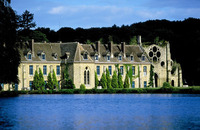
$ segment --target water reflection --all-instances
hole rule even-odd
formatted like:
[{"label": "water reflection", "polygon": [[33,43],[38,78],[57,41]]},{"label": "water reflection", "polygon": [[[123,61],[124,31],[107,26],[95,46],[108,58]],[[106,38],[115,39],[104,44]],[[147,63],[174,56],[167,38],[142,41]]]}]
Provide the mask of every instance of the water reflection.
[{"label": "water reflection", "polygon": [[134,129],[196,129],[200,129],[200,95],[180,94],[118,94],[114,95],[104,94],[98,95],[22,95],[18,97],[14,98],[0,98],[0,129],[6,129],[4,128],[15,129]]}]

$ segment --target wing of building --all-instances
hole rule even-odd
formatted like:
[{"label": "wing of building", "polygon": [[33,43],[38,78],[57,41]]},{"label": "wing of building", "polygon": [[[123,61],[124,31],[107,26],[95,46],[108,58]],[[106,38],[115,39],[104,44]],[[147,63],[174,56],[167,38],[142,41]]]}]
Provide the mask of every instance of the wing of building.
[{"label": "wing of building", "polygon": [[[48,73],[55,71],[60,88],[64,82],[64,71],[66,67],[66,63],[69,67],[69,76],[72,80],[76,87],[79,88],[81,84],[85,84],[87,89],[95,88],[95,73],[96,71],[99,81],[103,73],[108,69],[111,77],[114,71],[120,71],[122,75],[124,81],[126,74],[131,67],[132,75],[132,79],[129,80],[130,84],[130,88],[142,88],[147,87],[150,79],[150,68],[152,64],[154,67],[155,75],[154,80],[154,84],[152,87],[162,86],[162,83],[168,81],[175,86],[182,86],[182,76],[180,66],[172,73],[173,65],[174,65],[170,55],[169,44],[165,47],[160,47],[156,45],[152,45],[147,47],[142,46],[141,40],[138,40],[138,45],[127,45],[123,42],[119,44],[114,44],[111,42],[107,44],[101,44],[99,41],[94,44],[82,44],[77,42],[59,43],[35,43],[33,39],[30,44],[26,42],[26,47],[20,48],[21,59],[21,63],[18,69],[19,84],[15,84],[14,88],[18,90],[22,90],[26,89],[30,90],[32,86],[35,70],[39,71],[39,67],[43,71],[44,79],[46,82]],[[8,84],[3,86],[5,91],[11,88]],[[155,58],[157,58],[155,63]]]}]

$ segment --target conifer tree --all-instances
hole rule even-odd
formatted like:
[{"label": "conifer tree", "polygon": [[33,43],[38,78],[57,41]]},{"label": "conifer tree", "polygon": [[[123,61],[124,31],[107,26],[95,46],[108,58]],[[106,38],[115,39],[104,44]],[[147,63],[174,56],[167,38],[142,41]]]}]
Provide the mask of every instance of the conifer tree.
[{"label": "conifer tree", "polygon": [[38,90],[39,86],[39,75],[36,69],[35,71],[34,78],[32,87],[34,90]]},{"label": "conifer tree", "polygon": [[112,88],[111,84],[110,73],[108,69],[106,69],[106,76],[107,84],[107,88]]},{"label": "conifer tree", "polygon": [[128,74],[126,74],[124,82],[124,88],[129,88],[129,78]]},{"label": "conifer tree", "polygon": [[105,73],[103,73],[101,79],[100,83],[102,87],[102,88],[106,89],[107,87],[107,81]]},{"label": "conifer tree", "polygon": [[55,72],[53,69],[52,81],[53,79],[53,84],[54,90],[56,88],[58,91],[59,87],[58,83]]},{"label": "conifer tree", "polygon": [[68,68],[68,64],[66,64],[66,68],[64,72],[65,85],[61,87],[63,88],[61,89],[74,89],[75,87],[74,83],[73,83],[72,79],[69,79]]},{"label": "conifer tree", "polygon": [[42,71],[39,67],[39,90],[44,90],[44,87],[45,83]]},{"label": "conifer tree", "polygon": [[52,77],[50,71],[47,78],[47,87],[51,90],[53,90],[54,89],[53,84],[53,82]]},{"label": "conifer tree", "polygon": [[116,71],[114,71],[112,78],[112,83],[111,81],[112,88],[118,88],[118,80]]},{"label": "conifer tree", "polygon": [[119,88],[123,88],[123,84],[121,72],[120,72],[118,68],[118,86]]},{"label": "conifer tree", "polygon": [[97,76],[97,72],[95,72],[95,89],[98,87],[99,83],[98,77]]}]

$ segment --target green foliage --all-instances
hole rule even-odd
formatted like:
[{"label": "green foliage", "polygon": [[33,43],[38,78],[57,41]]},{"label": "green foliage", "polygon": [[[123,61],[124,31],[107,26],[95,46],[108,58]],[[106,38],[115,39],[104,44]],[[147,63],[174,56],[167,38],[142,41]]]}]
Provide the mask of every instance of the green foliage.
[{"label": "green foliage", "polygon": [[30,28],[34,28],[36,25],[34,21],[33,23],[34,16],[35,15],[31,13],[27,10],[25,10],[25,12],[20,16],[19,25],[23,30],[30,30]]},{"label": "green foliage", "polygon": [[34,39],[35,42],[41,42],[45,41],[48,42],[48,40],[46,36],[47,35],[39,31],[32,31],[30,35],[30,38],[28,39]]},{"label": "green foliage", "polygon": [[121,73],[118,68],[118,86],[119,88],[123,88],[123,82]]},{"label": "green foliage", "polygon": [[42,91],[43,90],[44,90],[45,81],[44,80],[43,74],[41,69],[39,67],[39,87],[38,85],[39,88],[38,89]]},{"label": "green foliage", "polygon": [[100,81],[100,84],[104,90],[105,89],[107,88],[107,81],[105,73],[103,73]]},{"label": "green foliage", "polygon": [[60,89],[58,83],[55,72],[53,69],[52,81],[53,79],[53,87],[57,89],[58,91]]},{"label": "green foliage", "polygon": [[17,23],[16,19],[17,17],[14,11],[11,7],[4,6],[4,5],[1,0],[0,5],[0,54],[0,82],[3,83],[18,83],[18,67],[20,63],[20,55],[18,49],[18,43],[16,43],[16,36],[17,32],[16,31],[17,27]]},{"label": "green foliage", "polygon": [[88,38],[87,41],[84,43],[89,44],[93,44],[93,42],[91,42]]},{"label": "green foliage", "polygon": [[117,72],[115,70],[112,76],[112,83],[111,81],[112,88],[118,88],[118,81]]},{"label": "green foliage", "polygon": [[47,78],[47,88],[50,88],[48,89],[53,90],[54,89],[52,77],[50,71]]},{"label": "green foliage", "polygon": [[83,84],[81,84],[80,86],[80,90],[81,89],[85,90],[86,88],[87,87]]},{"label": "green foliage", "polygon": [[130,40],[129,44],[132,45],[137,45],[137,40],[136,36],[133,36]]},{"label": "green foliage", "polygon": [[110,74],[108,69],[106,69],[106,74],[107,86],[108,89],[112,88],[111,83]]},{"label": "green foliage", "polygon": [[129,79],[128,74],[126,74],[124,82],[124,88],[129,88],[130,84],[129,86]]},{"label": "green foliage", "polygon": [[98,75],[97,77],[97,72],[95,72],[95,86],[96,90],[99,84]]},{"label": "green foliage", "polygon": [[153,87],[153,83],[154,71],[154,67],[155,66],[151,65],[150,70],[150,74],[149,87]]},{"label": "green foliage", "polygon": [[34,90],[38,90],[39,88],[39,75],[36,69],[35,71],[34,78],[32,87]]},{"label": "green foliage", "polygon": [[68,64],[66,64],[66,68],[64,72],[65,85],[61,87],[63,88],[61,89],[75,89],[75,86],[72,80],[73,79],[69,79],[68,68]]},{"label": "green foliage", "polygon": [[162,87],[164,88],[168,88],[172,87],[168,82],[164,82]]}]

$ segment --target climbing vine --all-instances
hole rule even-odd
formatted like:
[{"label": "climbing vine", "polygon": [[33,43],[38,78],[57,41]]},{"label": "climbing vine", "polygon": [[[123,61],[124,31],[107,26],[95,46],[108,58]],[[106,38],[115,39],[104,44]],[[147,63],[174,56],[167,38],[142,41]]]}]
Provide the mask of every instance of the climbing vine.
[{"label": "climbing vine", "polygon": [[152,64],[150,67],[150,77],[149,86],[147,87],[153,87],[154,84],[153,83],[154,71],[154,66]]}]

